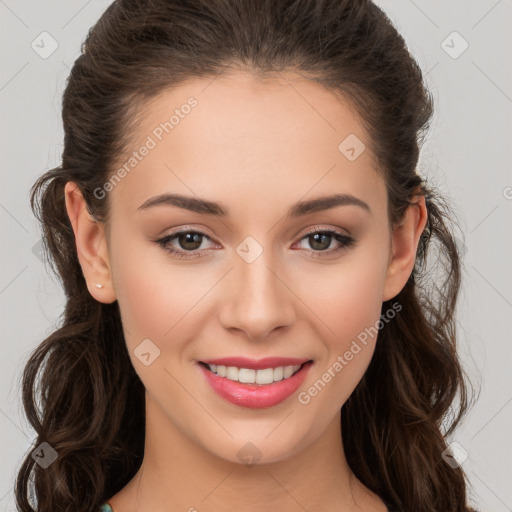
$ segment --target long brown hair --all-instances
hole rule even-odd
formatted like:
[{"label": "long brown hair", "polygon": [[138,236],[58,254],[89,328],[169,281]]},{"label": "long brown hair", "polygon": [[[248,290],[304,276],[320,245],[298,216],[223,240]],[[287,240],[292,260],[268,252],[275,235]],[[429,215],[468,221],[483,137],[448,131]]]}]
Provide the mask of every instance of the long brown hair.
[{"label": "long brown hair", "polygon": [[[395,27],[382,10],[368,0],[115,0],[90,30],[71,71],[63,97],[62,113],[65,136],[61,165],[46,172],[31,188],[31,206],[42,227],[43,241],[50,264],[65,288],[66,304],[60,327],[35,349],[24,368],[22,396],[26,416],[37,434],[34,447],[46,441],[58,457],[45,469],[28,452],[16,478],[17,508],[23,512],[92,511],[124,487],[137,471],[143,459],[145,430],[145,390],[131,363],[124,340],[118,303],[100,304],[88,292],[77,256],[73,231],[66,212],[63,189],[68,180],[78,184],[90,213],[102,222],[108,220],[109,200],[96,193],[114,172],[115,163],[128,148],[140,108],[159,93],[192,78],[214,77],[229,67],[247,69],[257,74],[294,70],[342,95],[355,106],[369,135],[371,147],[387,187],[390,225],[398,224],[415,194],[426,195],[428,219],[419,244],[415,268],[402,291],[393,299],[403,306],[398,316],[381,328],[375,354],[362,380],[342,408],[342,436],[348,462],[358,479],[395,510],[411,512],[466,512],[466,482],[462,467],[454,467],[443,460],[447,442],[469,407],[467,378],[456,353],[456,305],[461,279],[461,264],[453,230],[456,223],[448,202],[416,172],[420,148],[433,113],[433,101],[418,66]],[[434,265],[439,282],[433,283],[426,264]],[[459,404],[457,412],[447,418],[456,397]],[[389,301],[382,303],[383,312],[393,307]]]}]

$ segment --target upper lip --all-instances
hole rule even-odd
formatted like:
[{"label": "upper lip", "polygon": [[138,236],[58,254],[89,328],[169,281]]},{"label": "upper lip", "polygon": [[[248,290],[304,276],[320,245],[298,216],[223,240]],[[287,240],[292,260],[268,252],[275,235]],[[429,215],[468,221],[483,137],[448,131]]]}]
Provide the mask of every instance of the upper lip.
[{"label": "upper lip", "polygon": [[200,361],[207,364],[222,365],[227,367],[231,366],[234,367],[252,369],[256,370],[260,369],[273,368],[283,366],[290,366],[301,365],[306,362],[310,361],[310,359],[304,358],[272,357],[268,357],[260,359],[253,359],[242,357],[228,357],[224,358],[208,359]]}]

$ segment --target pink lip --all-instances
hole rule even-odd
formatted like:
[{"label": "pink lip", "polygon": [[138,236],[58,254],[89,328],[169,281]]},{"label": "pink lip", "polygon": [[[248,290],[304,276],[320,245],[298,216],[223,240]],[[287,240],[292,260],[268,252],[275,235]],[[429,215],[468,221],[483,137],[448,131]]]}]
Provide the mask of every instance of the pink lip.
[{"label": "pink lip", "polygon": [[[197,365],[211,387],[219,396],[236,405],[248,408],[267,408],[279,404],[295,392],[303,383],[313,362],[307,359],[301,369],[289,378],[270,384],[261,385],[257,384],[247,384],[221,377],[210,371],[202,364]],[[280,360],[278,366],[287,366],[301,363],[305,360],[277,358],[270,358],[257,361],[240,358],[217,359],[222,363],[209,363],[222,365],[229,362],[226,366],[236,366],[244,368],[252,368],[246,365],[249,361],[262,367],[253,369],[271,368],[275,364],[268,361]],[[297,361],[294,363],[282,363],[282,361]],[[237,360],[237,364],[232,363]]]},{"label": "pink lip", "polygon": [[309,359],[275,357],[269,357],[257,360],[243,357],[226,357],[228,358],[209,359],[201,361],[210,364],[229,366],[241,368],[253,369],[257,370],[260,369],[273,368],[281,366],[292,366],[301,365],[309,360]]}]

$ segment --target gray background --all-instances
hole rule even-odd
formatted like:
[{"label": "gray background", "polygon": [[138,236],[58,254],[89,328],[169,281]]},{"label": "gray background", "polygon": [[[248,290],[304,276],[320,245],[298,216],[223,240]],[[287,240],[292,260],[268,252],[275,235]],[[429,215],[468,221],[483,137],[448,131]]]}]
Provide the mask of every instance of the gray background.
[{"label": "gray background", "polygon": [[[464,283],[459,307],[460,355],[476,388],[482,388],[479,400],[453,438],[469,455],[462,465],[470,480],[469,498],[481,511],[512,512],[512,435],[511,341],[509,332],[512,316],[512,215],[511,122],[512,118],[511,53],[512,0],[486,1],[379,0],[378,4],[388,13],[424,71],[436,101],[436,113],[421,155],[419,172],[440,189],[452,203],[463,231],[458,241],[464,251]],[[42,172],[60,163],[63,137],[60,114],[61,97],[67,75],[87,32],[111,2],[107,0],[77,0],[31,1],[0,0],[1,46],[0,86],[1,146],[0,226],[1,238],[0,312],[1,316],[0,475],[0,510],[15,510],[12,495],[14,475],[25,453],[32,448],[33,432],[23,416],[20,399],[20,378],[25,360],[38,343],[55,329],[65,301],[57,282],[48,273],[38,255],[40,234],[29,207],[29,188]],[[56,51],[45,59],[31,47],[33,41],[39,42],[45,30],[58,44]],[[466,40],[469,46],[459,56]],[[46,39],[45,50],[50,48],[50,39]]]}]

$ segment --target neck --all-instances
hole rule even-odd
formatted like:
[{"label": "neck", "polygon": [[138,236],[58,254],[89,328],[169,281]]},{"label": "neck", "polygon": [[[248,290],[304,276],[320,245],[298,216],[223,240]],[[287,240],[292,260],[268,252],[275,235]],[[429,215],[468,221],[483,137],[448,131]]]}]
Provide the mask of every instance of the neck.
[{"label": "neck", "polygon": [[[286,459],[266,464],[251,464],[235,463],[218,457],[206,450],[176,427],[162,412],[156,404],[146,395],[146,418],[152,418],[151,422],[146,421],[145,453],[143,463],[128,485],[110,500],[115,512],[167,512],[178,510],[193,512],[226,512],[239,509],[245,512],[260,512],[269,510],[338,512],[362,510],[376,512],[386,512],[386,508],[378,497],[363,486],[350,470],[345,457],[341,435],[341,414],[337,415],[317,440]],[[272,435],[279,435],[278,430]]]}]

